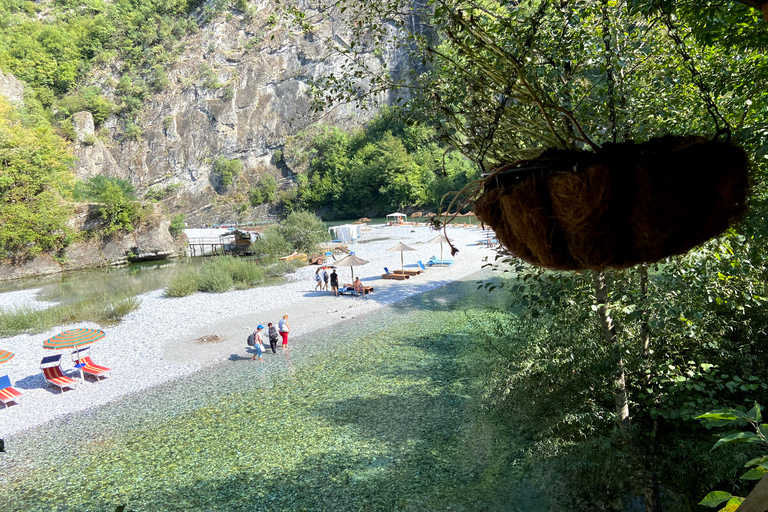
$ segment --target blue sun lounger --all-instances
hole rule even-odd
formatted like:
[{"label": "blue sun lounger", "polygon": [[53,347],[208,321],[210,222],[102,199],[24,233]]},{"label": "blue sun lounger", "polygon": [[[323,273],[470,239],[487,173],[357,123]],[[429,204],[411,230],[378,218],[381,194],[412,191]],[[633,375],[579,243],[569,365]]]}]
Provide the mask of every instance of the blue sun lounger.
[{"label": "blue sun lounger", "polygon": [[453,264],[455,260],[451,259],[438,259],[434,256],[428,260],[427,265],[430,266],[449,266]]}]

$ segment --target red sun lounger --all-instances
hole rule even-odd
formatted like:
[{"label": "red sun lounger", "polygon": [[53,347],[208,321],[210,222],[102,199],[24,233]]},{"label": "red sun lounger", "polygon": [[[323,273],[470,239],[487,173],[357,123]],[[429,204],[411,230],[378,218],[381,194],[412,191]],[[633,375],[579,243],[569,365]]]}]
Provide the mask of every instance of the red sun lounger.
[{"label": "red sun lounger", "polygon": [[104,377],[112,371],[111,369],[94,363],[90,356],[88,355],[90,347],[85,347],[72,352],[72,360],[77,363],[86,365],[80,369],[84,372],[82,373],[92,375],[98,379]]},{"label": "red sun lounger", "polygon": [[60,355],[48,356],[42,359],[41,363],[41,367],[45,379],[48,384],[52,384],[60,388],[62,392],[66,388],[77,389],[77,381],[63,374],[60,364],[61,355]]},{"label": "red sun lounger", "polygon": [[22,393],[12,387],[9,377],[7,375],[0,377],[0,400],[7,408],[9,401],[17,404],[21,404],[21,399]]},{"label": "red sun lounger", "polygon": [[111,372],[111,369],[106,367],[95,364],[89,356],[86,356],[82,358],[81,357],[80,362],[86,365],[81,369],[84,373],[92,375],[98,379],[105,376]]}]

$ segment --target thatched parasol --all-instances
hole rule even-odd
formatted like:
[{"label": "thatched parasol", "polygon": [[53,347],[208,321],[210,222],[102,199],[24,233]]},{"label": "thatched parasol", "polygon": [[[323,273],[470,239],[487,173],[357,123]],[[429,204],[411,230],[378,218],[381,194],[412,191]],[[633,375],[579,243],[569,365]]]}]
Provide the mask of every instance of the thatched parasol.
[{"label": "thatched parasol", "polygon": [[369,262],[358,257],[353,254],[351,254],[335,262],[335,266],[350,266],[352,275],[352,279],[354,280],[354,266],[361,266],[367,264]]},{"label": "thatched parasol", "polygon": [[436,237],[428,241],[428,243],[440,243],[441,248],[440,257],[441,261],[443,258],[443,243],[447,243],[448,239],[442,234],[441,234]]},{"label": "thatched parasol", "polygon": [[420,218],[423,216],[423,212],[415,212],[411,214],[411,218]]},{"label": "thatched parasol", "polygon": [[371,222],[371,219],[367,217],[363,217],[359,219],[359,222],[362,223]]},{"label": "thatched parasol", "polygon": [[406,245],[401,242],[396,246],[386,250],[389,251],[394,251],[392,252],[400,251],[401,253],[401,270],[405,271],[404,270],[404,266],[403,251],[413,251],[417,250]]}]

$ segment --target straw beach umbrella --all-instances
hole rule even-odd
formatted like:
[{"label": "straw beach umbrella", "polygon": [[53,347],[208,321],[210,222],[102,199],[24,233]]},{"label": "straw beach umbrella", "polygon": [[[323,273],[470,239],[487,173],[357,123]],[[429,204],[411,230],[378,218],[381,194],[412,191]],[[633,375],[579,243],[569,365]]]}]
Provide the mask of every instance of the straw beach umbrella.
[{"label": "straw beach umbrella", "polygon": [[436,237],[428,241],[427,243],[440,243],[441,248],[440,257],[441,261],[443,258],[443,243],[447,243],[448,239],[442,234],[441,234]]},{"label": "straw beach umbrella", "polygon": [[403,250],[404,251],[414,251],[417,249],[414,249],[406,245],[401,242],[396,246],[386,250],[395,252],[397,251],[401,252],[401,270],[405,271],[404,270]]},{"label": "straw beach umbrella", "polygon": [[350,266],[351,271],[352,275],[352,279],[354,280],[354,266],[361,266],[369,263],[368,261],[363,259],[356,256],[353,253],[335,262],[335,266]]}]

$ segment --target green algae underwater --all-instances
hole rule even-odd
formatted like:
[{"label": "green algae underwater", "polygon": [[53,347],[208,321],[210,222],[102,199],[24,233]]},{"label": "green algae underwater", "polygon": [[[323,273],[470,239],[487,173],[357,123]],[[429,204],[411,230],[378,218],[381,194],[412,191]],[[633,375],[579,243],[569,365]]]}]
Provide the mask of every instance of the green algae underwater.
[{"label": "green algae underwater", "polygon": [[265,362],[251,362],[245,353],[232,355],[229,361],[179,380],[86,412],[69,416],[6,441],[6,453],[0,455],[0,510],[112,511],[121,504],[131,511],[211,510],[322,511],[538,510],[515,469],[512,435],[479,403],[480,385],[473,376],[475,338],[468,317],[506,308],[504,294],[479,291],[473,278],[422,294],[334,328],[307,335],[286,353],[265,354]]}]

